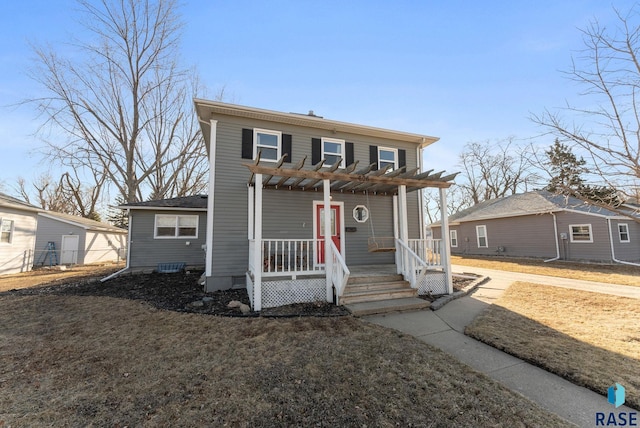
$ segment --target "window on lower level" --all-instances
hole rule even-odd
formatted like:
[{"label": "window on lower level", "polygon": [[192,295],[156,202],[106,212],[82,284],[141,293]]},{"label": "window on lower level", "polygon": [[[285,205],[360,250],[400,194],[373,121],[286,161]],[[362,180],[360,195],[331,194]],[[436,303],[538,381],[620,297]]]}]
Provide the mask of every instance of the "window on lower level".
[{"label": "window on lower level", "polygon": [[451,247],[457,247],[458,245],[457,230],[450,230],[450,243]]},{"label": "window on lower level", "polygon": [[585,243],[589,243],[593,242],[591,224],[582,224],[578,225],[569,225],[570,231],[570,241],[572,242]]},{"label": "window on lower level", "polygon": [[479,248],[487,248],[488,246],[487,234],[487,230],[485,225],[478,225],[480,226],[476,226],[477,242],[478,249]]},{"label": "window on lower level", "polygon": [[629,243],[630,241],[630,237],[629,233],[628,224],[620,223],[618,225],[619,239],[621,243]]},{"label": "window on lower level", "polygon": [[6,219],[0,219],[0,243],[6,243],[10,244],[12,242],[12,238],[14,226],[14,221]]},{"label": "window on lower level", "polygon": [[154,238],[162,239],[181,238],[198,238],[198,215],[156,215],[155,220],[155,233]]}]

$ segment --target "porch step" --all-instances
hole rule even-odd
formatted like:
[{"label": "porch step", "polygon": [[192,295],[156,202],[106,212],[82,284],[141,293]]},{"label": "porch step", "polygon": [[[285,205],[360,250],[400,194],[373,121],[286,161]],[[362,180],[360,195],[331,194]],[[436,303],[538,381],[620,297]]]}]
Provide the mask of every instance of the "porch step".
[{"label": "porch step", "polygon": [[411,288],[408,282],[402,279],[402,275],[359,275],[354,277],[350,277],[340,301],[344,305],[362,302],[366,302],[413,297],[417,297],[417,290]]},{"label": "porch step", "polygon": [[348,286],[351,285],[366,284],[382,282],[390,282],[403,281],[404,279],[401,274],[386,274],[388,273],[380,274],[372,273],[368,274],[364,273],[360,273],[356,274],[352,274],[349,278],[348,282]]},{"label": "porch step", "polygon": [[392,299],[356,303],[344,305],[354,316],[363,316],[393,312],[415,310],[419,310],[427,308],[430,306],[430,302],[424,300],[416,297],[410,297],[408,298]]}]

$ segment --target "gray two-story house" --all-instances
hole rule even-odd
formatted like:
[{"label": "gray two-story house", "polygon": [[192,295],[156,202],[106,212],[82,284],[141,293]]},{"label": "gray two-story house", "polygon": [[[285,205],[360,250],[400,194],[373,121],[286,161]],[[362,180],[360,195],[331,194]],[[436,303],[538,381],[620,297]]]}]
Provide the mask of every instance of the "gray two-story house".
[{"label": "gray two-story house", "polygon": [[[254,309],[304,301],[323,300],[345,303],[361,291],[349,293],[349,285],[358,272],[374,273],[377,267],[390,267],[412,291],[423,289],[434,294],[451,292],[451,277],[445,244],[424,238],[421,190],[427,187],[441,188],[441,199],[454,176],[424,170],[422,150],[438,140],[433,137],[329,120],[310,114],[285,113],[206,100],[196,99],[195,106],[210,159],[210,177],[207,211],[205,246],[206,290],[211,291],[246,285]],[[387,298],[402,294],[389,291]]]}]

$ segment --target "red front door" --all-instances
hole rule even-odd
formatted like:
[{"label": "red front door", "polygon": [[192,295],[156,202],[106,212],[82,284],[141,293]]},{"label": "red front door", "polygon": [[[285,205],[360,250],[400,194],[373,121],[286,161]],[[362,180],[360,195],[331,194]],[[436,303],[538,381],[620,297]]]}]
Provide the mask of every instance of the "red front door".
[{"label": "red front door", "polygon": [[[339,252],[341,251],[340,232],[341,228],[340,219],[341,219],[340,206],[331,204],[331,238]],[[316,235],[320,241],[324,239],[324,205],[316,205]],[[324,264],[324,242],[318,242],[318,263]]]}]

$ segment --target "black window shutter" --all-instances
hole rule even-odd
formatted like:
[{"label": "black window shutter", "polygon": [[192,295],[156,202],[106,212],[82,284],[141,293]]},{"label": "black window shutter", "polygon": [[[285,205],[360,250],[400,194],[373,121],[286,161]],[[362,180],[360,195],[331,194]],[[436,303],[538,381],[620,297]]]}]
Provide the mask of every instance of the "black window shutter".
[{"label": "black window shutter", "polygon": [[345,162],[346,166],[353,164],[354,160],[354,144],[349,142],[345,142]]},{"label": "black window shutter", "polygon": [[401,168],[406,166],[406,150],[402,149],[398,149],[398,167]]},{"label": "black window shutter", "polygon": [[290,134],[282,134],[282,153],[287,155],[284,162],[287,163],[291,163],[292,161],[292,135]]},{"label": "black window shutter", "polygon": [[242,159],[253,159],[253,129],[242,129]]},{"label": "black window shutter", "polygon": [[316,165],[317,163],[321,161],[321,139],[317,138],[312,138],[312,165]]},{"label": "black window shutter", "polygon": [[370,164],[375,164],[373,168],[373,170],[378,170],[378,147],[374,145],[370,145],[369,149],[370,153]]}]

